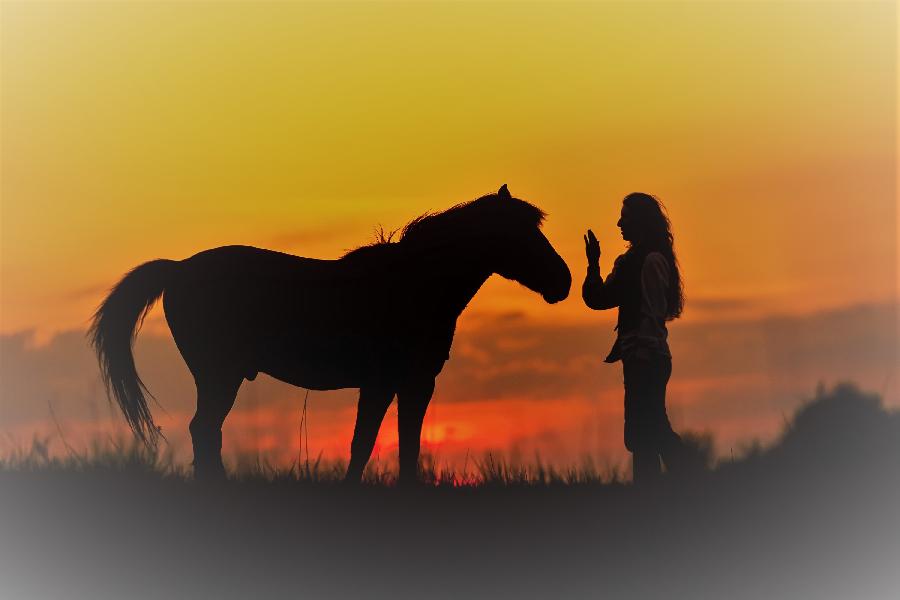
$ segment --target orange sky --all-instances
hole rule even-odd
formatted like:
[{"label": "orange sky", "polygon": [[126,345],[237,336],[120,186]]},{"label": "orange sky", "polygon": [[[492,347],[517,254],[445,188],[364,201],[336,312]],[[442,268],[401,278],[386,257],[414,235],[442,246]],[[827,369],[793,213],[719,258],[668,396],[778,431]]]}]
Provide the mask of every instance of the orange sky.
[{"label": "orange sky", "polygon": [[[82,330],[104,292],[126,269],[154,257],[184,258],[206,247],[240,242],[315,257],[333,257],[370,239],[376,224],[395,229],[414,216],[494,191],[501,184],[550,213],[544,230],[573,270],[576,294],[552,308],[514,283],[491,279],[462,318],[453,357],[438,384],[425,435],[450,455],[487,447],[537,449],[570,462],[584,453],[621,457],[619,373],[601,362],[613,315],[590,312],[577,297],[583,266],[582,230],[591,226],[604,247],[603,271],[624,248],[614,224],[622,195],[635,189],[655,193],[667,203],[687,284],[688,308],[670,335],[677,362],[669,399],[676,425],[715,432],[723,444],[773,435],[786,412],[821,380],[855,379],[898,403],[896,373],[897,228],[896,189],[896,10],[893,4],[779,2],[753,3],[295,3],[3,3],[0,84],[0,332],[4,337],[0,430],[22,432],[48,426],[48,398],[71,431],[110,426],[88,408],[100,397],[86,352],[63,333]],[[237,409],[264,390],[278,399],[253,405],[259,428],[237,414],[227,426],[247,446],[297,446],[282,415],[295,413],[303,392],[265,382],[243,390]],[[192,393],[155,312],[145,334],[161,347],[157,357],[138,364],[151,388],[167,388],[173,430],[183,429]],[[333,410],[314,396],[310,445],[338,454],[352,426],[352,395],[336,393]],[[518,372],[545,374],[550,390],[537,395],[510,385]],[[46,389],[16,377],[52,365]],[[472,398],[454,378],[485,375]],[[582,351],[560,359],[572,336],[584,336]],[[53,383],[65,364],[84,365],[64,382]],[[518,325],[508,332],[500,315],[513,315]],[[510,341],[485,353],[491,338]]]}]

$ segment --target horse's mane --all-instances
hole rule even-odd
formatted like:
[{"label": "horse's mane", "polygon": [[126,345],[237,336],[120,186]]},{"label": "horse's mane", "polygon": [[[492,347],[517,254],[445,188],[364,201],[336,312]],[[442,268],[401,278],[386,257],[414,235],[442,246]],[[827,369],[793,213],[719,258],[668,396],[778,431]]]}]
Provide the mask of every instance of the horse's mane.
[{"label": "horse's mane", "polygon": [[504,198],[491,194],[469,201],[460,203],[440,212],[427,212],[414,218],[399,230],[386,231],[382,229],[376,230],[375,241],[347,252],[343,258],[349,258],[373,254],[388,248],[416,245],[439,239],[445,239],[449,235],[498,232],[514,223],[519,226],[540,227],[546,217],[546,213],[534,205],[516,198]]}]

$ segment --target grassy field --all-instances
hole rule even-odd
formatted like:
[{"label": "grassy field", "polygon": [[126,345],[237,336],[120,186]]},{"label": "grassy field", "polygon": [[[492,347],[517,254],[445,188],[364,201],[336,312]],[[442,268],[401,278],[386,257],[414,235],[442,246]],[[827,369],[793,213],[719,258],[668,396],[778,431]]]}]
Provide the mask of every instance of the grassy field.
[{"label": "grassy field", "polygon": [[842,385],[819,395],[794,415],[778,442],[684,479],[667,478],[655,489],[635,489],[614,472],[601,474],[587,464],[561,473],[536,464],[522,467],[484,458],[465,474],[442,473],[425,465],[426,484],[414,489],[396,489],[389,465],[369,469],[365,485],[349,488],[339,485],[341,465],[314,464],[286,472],[264,468],[242,472],[217,486],[197,485],[182,468],[134,449],[98,448],[84,455],[53,460],[38,446],[0,462],[0,598],[120,599],[181,598],[785,598],[836,599],[897,598],[900,587],[900,414],[884,410],[878,398]]}]

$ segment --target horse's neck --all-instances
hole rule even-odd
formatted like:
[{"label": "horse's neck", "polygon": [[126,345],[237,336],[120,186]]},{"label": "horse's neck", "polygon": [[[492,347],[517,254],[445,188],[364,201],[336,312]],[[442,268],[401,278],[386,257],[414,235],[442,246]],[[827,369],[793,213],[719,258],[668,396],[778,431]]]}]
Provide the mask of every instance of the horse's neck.
[{"label": "horse's neck", "polygon": [[474,269],[474,268],[458,273],[455,280],[450,282],[452,284],[447,286],[446,291],[450,315],[455,319],[459,316],[482,286],[490,275],[491,273],[484,269]]},{"label": "horse's neck", "polygon": [[445,252],[425,253],[416,260],[416,272],[412,275],[419,280],[412,287],[425,296],[419,300],[438,309],[444,318],[455,320],[461,313],[491,274],[490,270],[484,265],[484,257],[467,249],[460,252]]}]

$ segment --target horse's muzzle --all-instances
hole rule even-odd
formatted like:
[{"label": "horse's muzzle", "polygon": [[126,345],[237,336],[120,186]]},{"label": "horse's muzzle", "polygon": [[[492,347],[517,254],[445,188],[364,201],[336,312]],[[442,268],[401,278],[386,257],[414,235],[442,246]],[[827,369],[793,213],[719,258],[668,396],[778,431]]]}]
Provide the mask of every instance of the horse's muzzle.
[{"label": "horse's muzzle", "polygon": [[568,289],[564,293],[558,294],[543,294],[542,296],[545,301],[549,304],[554,304],[559,302],[567,298],[568,294]]},{"label": "horse's muzzle", "polygon": [[571,286],[571,274],[567,267],[564,272],[561,274],[558,282],[554,286],[543,293],[542,296],[548,304],[554,304],[563,300],[568,297]]}]

